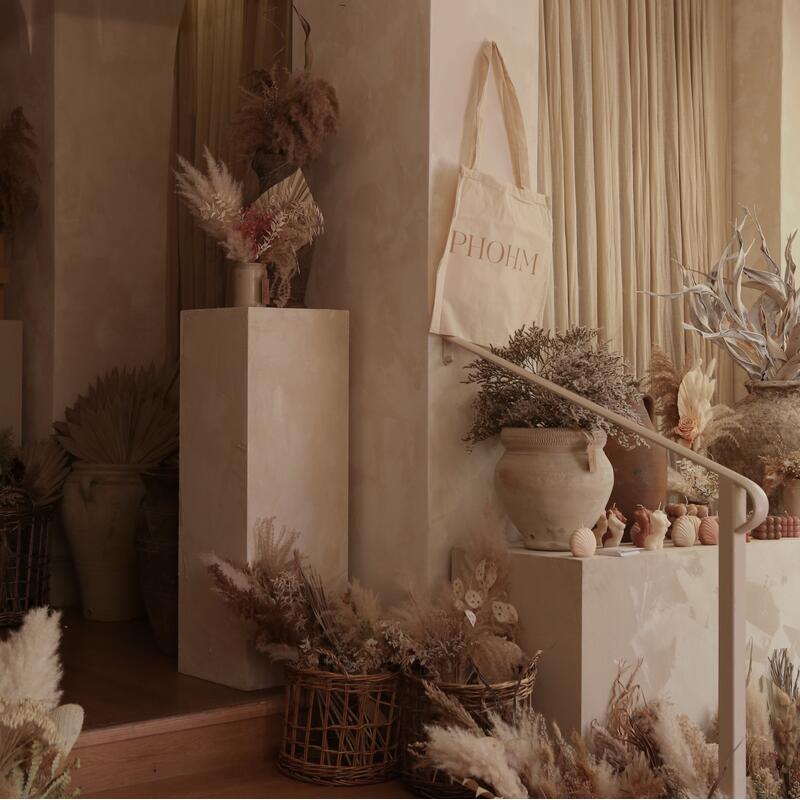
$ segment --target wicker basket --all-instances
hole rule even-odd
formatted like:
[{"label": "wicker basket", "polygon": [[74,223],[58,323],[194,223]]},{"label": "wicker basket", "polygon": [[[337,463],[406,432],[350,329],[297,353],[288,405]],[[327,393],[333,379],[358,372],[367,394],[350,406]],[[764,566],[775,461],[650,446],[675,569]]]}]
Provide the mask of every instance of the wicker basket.
[{"label": "wicker basket", "polygon": [[392,673],[350,676],[322,671],[293,669],[287,669],[287,697],[284,736],[278,759],[279,768],[288,776],[315,784],[349,786],[381,782],[389,778],[395,770],[398,744],[399,710],[399,675]]},{"label": "wicker basket", "polygon": [[0,489],[0,627],[19,625],[29,609],[49,604],[49,550],[50,524],[53,518],[53,506],[34,508],[27,494],[19,489]]},{"label": "wicker basket", "polygon": [[[412,745],[425,740],[425,725],[436,721],[437,711],[424,691],[423,680],[415,676],[406,676],[403,683],[399,765],[400,778],[418,796],[431,798],[444,797],[474,797],[475,793],[436,770],[419,764],[417,757],[409,749]],[[507,719],[515,709],[529,709],[537,673],[538,655],[518,680],[490,685],[437,683],[436,687],[447,695],[456,699],[482,725],[488,725],[488,712],[495,712]]]}]

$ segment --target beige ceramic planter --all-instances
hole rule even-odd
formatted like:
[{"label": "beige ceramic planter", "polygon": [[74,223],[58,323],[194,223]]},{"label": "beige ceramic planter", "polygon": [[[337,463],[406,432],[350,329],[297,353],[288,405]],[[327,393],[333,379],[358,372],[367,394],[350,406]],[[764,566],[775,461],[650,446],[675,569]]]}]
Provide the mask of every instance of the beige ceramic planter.
[{"label": "beige ceramic planter", "polygon": [[506,449],[495,470],[496,488],[510,518],[521,534],[526,548],[540,550],[569,550],[569,537],[576,528],[593,526],[606,507],[615,481],[613,469],[603,450],[606,440],[605,432],[597,432],[593,435],[571,429],[505,428],[500,435]]},{"label": "beige ceramic planter", "polygon": [[143,608],[137,570],[136,531],[145,489],[139,473],[147,467],[134,465],[94,465],[77,462],[65,483],[62,510],[65,532],[74,560],[80,588],[84,617],[91,620],[116,621],[132,619],[142,615]]}]

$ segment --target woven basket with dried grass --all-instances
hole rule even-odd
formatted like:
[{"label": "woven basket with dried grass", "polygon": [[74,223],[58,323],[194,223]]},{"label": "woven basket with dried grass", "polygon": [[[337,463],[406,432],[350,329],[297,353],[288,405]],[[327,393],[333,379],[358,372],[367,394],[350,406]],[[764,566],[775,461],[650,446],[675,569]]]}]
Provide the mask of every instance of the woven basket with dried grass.
[{"label": "woven basket with dried grass", "polygon": [[386,780],[393,774],[397,760],[399,715],[399,674],[388,672],[364,675],[346,675],[322,671],[287,667],[286,710],[283,742],[278,758],[279,769],[290,777],[317,784],[347,786],[376,783]]},{"label": "woven basket with dried grass", "polygon": [[[405,676],[403,682],[400,739],[399,774],[404,783],[417,795],[423,797],[473,797],[474,793],[442,772],[421,763],[414,746],[426,739],[425,727],[442,719],[443,710],[449,707],[448,700],[455,700],[483,727],[490,728],[489,715],[494,713],[507,720],[511,719],[515,711],[530,709],[537,672],[539,653],[518,679],[490,685],[482,684],[429,683],[416,676]],[[434,704],[429,696],[431,692],[438,698]]]}]

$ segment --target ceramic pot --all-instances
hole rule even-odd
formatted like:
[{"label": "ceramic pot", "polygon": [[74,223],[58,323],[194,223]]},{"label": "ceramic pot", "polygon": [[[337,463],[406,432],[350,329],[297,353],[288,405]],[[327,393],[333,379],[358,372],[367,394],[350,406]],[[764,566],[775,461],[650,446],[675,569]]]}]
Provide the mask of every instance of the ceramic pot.
[{"label": "ceramic pot", "polygon": [[606,440],[606,434],[600,431],[591,434],[571,429],[519,428],[504,428],[500,435],[505,451],[495,469],[495,486],[511,520],[519,531],[527,548],[539,550],[569,550],[570,535],[578,528],[593,526],[606,507],[614,482],[613,469],[603,450]]},{"label": "ceramic pot", "polygon": [[[735,441],[725,439],[717,444],[711,454],[716,460],[759,483],[763,480],[763,469],[760,456],[774,456],[780,452],[800,449],[800,381],[785,382],[777,381],[750,381],[746,384],[749,394],[734,405],[735,420],[741,425],[741,429],[735,432]],[[771,501],[771,513],[782,513],[781,495],[777,494]]]},{"label": "ceramic pot", "polygon": [[262,307],[268,304],[269,292],[266,265],[258,262],[252,263],[235,262],[231,269],[231,307]]},{"label": "ceramic pot", "polygon": [[146,468],[140,465],[98,465],[77,462],[64,484],[62,515],[65,533],[73,556],[80,589],[84,617],[89,620],[118,621],[133,619],[141,615],[143,609],[137,571],[136,550],[136,531],[145,489],[139,474]]},{"label": "ceramic pot", "polygon": [[[655,509],[667,500],[667,478],[668,454],[666,450],[656,445],[642,445],[626,450],[615,438],[610,437],[604,451],[612,465],[614,473],[614,484],[610,502],[615,503],[628,520],[628,530],[633,525],[633,511],[638,503],[649,509]],[[654,400],[648,395],[643,395],[633,409],[643,426],[655,431],[654,418]]]},{"label": "ceramic pot", "polygon": [[137,531],[137,544],[139,580],[147,616],[157,645],[161,651],[168,655],[175,655],[177,651],[178,617],[178,533],[179,513],[178,470],[174,468],[164,468],[157,470],[144,472],[141,477],[145,487],[144,499],[142,504],[144,523]]}]

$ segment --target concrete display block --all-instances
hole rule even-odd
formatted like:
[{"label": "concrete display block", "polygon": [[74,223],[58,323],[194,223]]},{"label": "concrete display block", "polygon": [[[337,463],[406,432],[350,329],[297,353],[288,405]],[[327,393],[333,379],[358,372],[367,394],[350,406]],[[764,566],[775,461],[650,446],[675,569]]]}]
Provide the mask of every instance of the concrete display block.
[{"label": "concrete display block", "polygon": [[180,560],[179,671],[248,691],[277,684],[282,678],[251,645],[253,630],[233,616],[213,590],[202,556],[211,552],[242,563],[256,554],[254,526],[259,518],[276,516],[276,524],[302,531],[300,546],[326,581],[344,581],[348,566],[348,311],[254,308],[183,311],[181,339],[180,502],[181,507]]},{"label": "concrete display block", "polygon": [[[610,690],[620,662],[630,665],[643,661],[637,678],[647,698],[668,698],[700,725],[708,725],[717,708],[718,642],[718,548],[701,546],[678,548],[668,543],[662,551],[641,551],[627,556],[597,555],[587,559],[575,559],[568,553],[531,551],[515,547],[511,552],[511,599],[521,615],[521,644],[528,653],[543,650],[534,697],[535,709],[558,722],[563,731],[586,729],[592,720],[604,718]],[[754,675],[764,674],[769,656],[776,648],[788,647],[797,651],[800,626],[800,538],[775,541],[753,541],[746,546],[746,577],[747,641],[752,644]]]},{"label": "concrete display block", "polygon": [[21,443],[22,431],[22,367],[23,345],[23,325],[21,321],[0,319],[0,430],[11,427],[16,443]]}]

